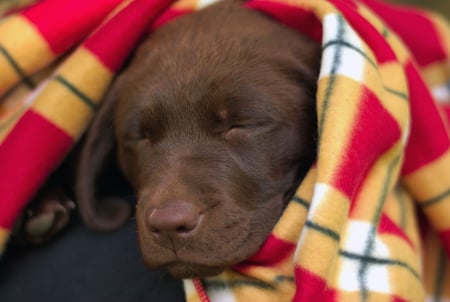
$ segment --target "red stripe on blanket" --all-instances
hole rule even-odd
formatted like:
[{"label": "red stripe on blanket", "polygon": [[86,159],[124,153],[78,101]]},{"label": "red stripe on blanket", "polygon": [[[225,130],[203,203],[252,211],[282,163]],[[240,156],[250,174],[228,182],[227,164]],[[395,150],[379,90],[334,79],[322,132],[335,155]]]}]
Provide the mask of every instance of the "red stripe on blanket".
[{"label": "red stripe on blanket", "polygon": [[342,191],[353,200],[353,196],[356,194],[368,171],[378,157],[392,147],[401,137],[401,131],[399,126],[395,120],[384,107],[380,103],[375,94],[366,88],[362,88],[362,100],[359,105],[358,114],[354,122],[353,129],[350,135],[352,136],[349,143],[344,151],[340,165],[335,174],[335,179],[331,182],[334,186]]},{"label": "red stripe on blanket", "polygon": [[48,43],[53,52],[57,54],[62,53],[78,43],[98,26],[100,23],[122,0],[64,0],[48,0],[40,3],[23,12],[23,16],[25,17],[36,26]]},{"label": "red stripe on blanket", "polygon": [[357,8],[353,5],[347,1],[337,0],[330,0],[342,13],[353,28],[359,35],[367,43],[369,47],[373,52],[377,59],[378,63],[382,64],[386,62],[394,61],[396,60],[396,56],[390,45],[389,45],[385,39],[369,21],[364,18],[357,12]]},{"label": "red stripe on blanket", "polygon": [[18,123],[0,146],[0,160],[2,163],[2,173],[0,173],[0,226],[9,229],[11,229],[20,212],[33,197],[48,175],[54,170],[70,149],[73,143],[72,138],[60,129],[38,114],[31,111],[27,111]]},{"label": "red stripe on blanket", "polygon": [[293,302],[314,301],[328,302],[337,301],[337,296],[335,292],[327,288],[326,287],[326,283],[323,279],[309,271],[300,267],[296,266],[294,270],[295,275],[296,289],[295,296],[294,294]]},{"label": "red stripe on blanket", "polygon": [[238,264],[233,267],[236,271],[244,272],[250,267],[257,265],[258,266],[263,266],[268,267],[275,266],[279,263],[283,261],[288,257],[292,255],[295,249],[296,245],[292,243],[283,240],[276,237],[271,233],[263,245],[255,255],[243,262]]},{"label": "red stripe on blanket", "polygon": [[408,302],[408,300],[406,300],[397,296],[393,296],[391,300],[393,302]]},{"label": "red stripe on blanket", "polygon": [[174,0],[135,0],[110,20],[95,33],[85,42],[84,46],[94,54],[113,72],[117,71],[122,65],[125,60],[151,24]]},{"label": "red stripe on blanket", "polygon": [[450,259],[450,229],[448,230],[439,232],[438,235],[442,243],[444,249],[446,253],[448,258]]},{"label": "red stripe on blanket", "polygon": [[439,104],[439,105],[441,109],[444,113],[447,121],[450,121],[450,106],[449,106],[446,104]]},{"label": "red stripe on blanket", "polygon": [[396,6],[379,1],[367,0],[361,0],[377,14],[383,18],[390,28],[400,35],[403,42],[407,45],[417,61],[422,67],[438,61],[444,61],[447,57],[443,42],[439,37],[435,27],[429,18],[425,16],[423,11],[415,8],[402,6]]},{"label": "red stripe on blanket", "polygon": [[382,214],[378,227],[378,233],[381,234],[391,234],[403,239],[405,242],[415,250],[416,250],[416,248],[410,238],[407,237],[404,231],[391,220],[386,214]]},{"label": "red stripe on blanket", "polygon": [[415,171],[441,156],[449,148],[450,144],[449,135],[446,128],[443,117],[438,110],[438,108],[424,82],[413,63],[409,62],[406,66],[405,69],[409,87],[411,118],[411,134],[405,150],[405,158],[401,174],[405,175]]},{"label": "red stripe on blanket", "polygon": [[314,13],[301,8],[281,3],[264,0],[251,0],[245,3],[245,6],[263,12],[291,28],[305,34],[314,40],[320,43],[322,40],[322,25],[320,21]]}]

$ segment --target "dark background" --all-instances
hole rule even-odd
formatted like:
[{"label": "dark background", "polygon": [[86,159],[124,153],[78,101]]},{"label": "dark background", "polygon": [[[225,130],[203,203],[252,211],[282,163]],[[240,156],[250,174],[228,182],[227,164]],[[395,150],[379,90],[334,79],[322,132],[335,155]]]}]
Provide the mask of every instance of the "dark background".
[{"label": "dark background", "polygon": [[[106,235],[95,234],[89,231],[74,217],[70,225],[61,236],[50,243],[35,247],[10,246],[5,254],[0,260],[0,302],[61,302],[103,302],[138,302],[142,301],[159,302],[175,302],[184,300],[181,282],[170,278],[164,271],[151,271],[145,268],[140,258],[134,221],[130,220],[129,224],[117,232]],[[419,5],[436,11],[450,19],[450,0],[390,0],[398,3]],[[0,8],[3,1],[0,0]]]},{"label": "dark background", "polygon": [[424,7],[435,11],[447,17],[447,20],[450,20],[450,1],[448,0],[390,0],[390,2],[398,3],[402,4],[415,5]]}]

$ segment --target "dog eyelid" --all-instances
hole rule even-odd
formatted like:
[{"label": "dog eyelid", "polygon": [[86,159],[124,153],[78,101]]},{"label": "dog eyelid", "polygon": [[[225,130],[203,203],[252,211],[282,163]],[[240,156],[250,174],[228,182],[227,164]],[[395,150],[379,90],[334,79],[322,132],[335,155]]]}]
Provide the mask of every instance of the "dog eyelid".
[{"label": "dog eyelid", "polygon": [[150,137],[148,133],[145,132],[140,130],[135,130],[137,131],[128,131],[124,136],[124,141],[128,143],[136,143],[143,140],[149,140]]},{"label": "dog eyelid", "polygon": [[252,122],[248,121],[250,122],[235,123],[230,125],[227,129],[223,134],[225,139],[242,138],[244,138],[249,135],[253,132],[259,130],[263,128],[267,125],[267,122],[259,121],[255,122],[255,121]]},{"label": "dog eyelid", "polygon": [[241,121],[243,122],[238,122],[230,123],[228,126],[227,131],[241,129],[239,130],[244,130],[248,129],[255,128],[257,127],[259,123],[252,122],[250,121]]},{"label": "dog eyelid", "polygon": [[231,140],[235,138],[240,138],[244,137],[246,130],[245,132],[245,127],[239,126],[232,126],[226,130],[223,134],[224,139],[227,140]]},{"label": "dog eyelid", "polygon": [[260,118],[262,117],[258,118],[238,120],[230,123],[228,130],[235,128],[240,129],[248,129],[248,130],[261,128],[267,126],[273,122],[274,121],[270,118]]}]

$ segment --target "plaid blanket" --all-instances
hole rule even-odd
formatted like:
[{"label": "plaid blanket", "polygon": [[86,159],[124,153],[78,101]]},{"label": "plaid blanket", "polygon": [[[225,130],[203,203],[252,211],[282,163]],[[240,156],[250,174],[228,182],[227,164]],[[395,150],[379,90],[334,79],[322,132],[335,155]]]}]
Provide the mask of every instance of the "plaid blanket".
[{"label": "plaid blanket", "polygon": [[[450,33],[445,20],[429,12],[367,0],[248,0],[243,6],[258,10],[323,44],[322,64],[318,84],[317,100],[319,144],[317,160],[258,253],[251,258],[216,277],[184,281],[187,301],[256,301],[450,301],[450,138],[447,120],[450,116]],[[60,163],[87,127],[112,79],[141,37],[174,18],[201,8],[215,0],[181,0],[172,4],[170,0],[43,0],[20,12],[10,13],[0,21],[0,246],[4,248],[15,220],[48,176]]]}]

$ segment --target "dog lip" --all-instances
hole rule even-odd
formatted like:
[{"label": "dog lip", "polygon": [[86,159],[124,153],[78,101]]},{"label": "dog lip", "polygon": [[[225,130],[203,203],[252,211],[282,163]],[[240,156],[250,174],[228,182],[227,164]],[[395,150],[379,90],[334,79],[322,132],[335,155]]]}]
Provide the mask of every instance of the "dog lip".
[{"label": "dog lip", "polygon": [[168,271],[173,277],[178,278],[187,278],[208,277],[217,275],[223,272],[227,268],[224,266],[220,266],[204,264],[196,262],[192,262],[191,260],[184,260],[172,251],[171,255],[167,257],[164,261],[156,263],[149,261],[147,257],[143,257],[143,261],[148,268],[155,269],[164,269]]},{"label": "dog lip", "polygon": [[[141,250],[142,257],[146,265],[151,268],[157,268],[161,267],[166,268],[171,266],[184,264],[197,267],[216,268],[223,267],[223,269],[230,266],[243,261],[252,255],[242,255],[239,253],[241,244],[237,245],[235,249],[229,254],[226,260],[222,258],[222,261],[217,261],[217,259],[208,259],[205,255],[201,256],[188,249],[186,250],[187,245],[184,245],[175,250],[173,247],[158,244],[158,249],[162,249],[159,254],[165,256],[155,258],[153,252],[154,248],[150,247]],[[242,242],[246,242],[245,238]]]}]

